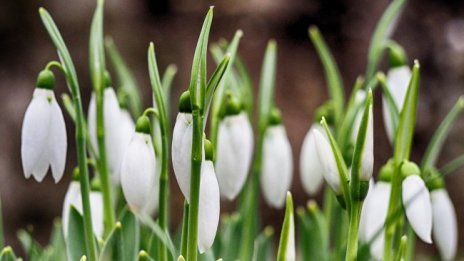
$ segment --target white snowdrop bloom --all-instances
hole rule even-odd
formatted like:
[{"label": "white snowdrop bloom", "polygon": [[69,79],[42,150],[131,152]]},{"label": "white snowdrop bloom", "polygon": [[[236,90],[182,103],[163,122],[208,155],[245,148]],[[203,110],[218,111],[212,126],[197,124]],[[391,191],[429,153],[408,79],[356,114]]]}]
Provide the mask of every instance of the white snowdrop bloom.
[{"label": "white snowdrop bloom", "polygon": [[446,190],[442,188],[434,190],[430,193],[432,205],[433,217],[433,238],[436,245],[443,260],[454,260],[456,255],[457,247],[458,233],[456,213],[452,202]]},{"label": "white snowdrop bloom", "polygon": [[[63,176],[65,166],[67,149],[67,137],[64,119],[62,112],[56,100],[53,90],[53,74],[48,71],[43,71],[39,76],[37,87],[34,91],[32,99],[25,113],[22,129],[21,142],[21,155],[24,174],[27,179],[33,176],[36,181],[41,182],[50,168],[56,184]],[[51,82],[42,87],[41,77],[49,78]]]},{"label": "white snowdrop bloom", "polygon": [[384,227],[388,212],[391,188],[391,182],[379,181],[374,185],[363,208],[365,208],[365,225],[363,233],[365,242],[370,243],[370,252],[372,257],[376,260],[382,260],[384,249]]},{"label": "white snowdrop bloom", "polygon": [[339,195],[341,194],[341,184],[335,157],[332,151],[331,146],[327,138],[324,133],[316,129],[313,130],[314,138],[317,150],[317,154],[320,162],[321,162],[324,169],[323,174],[324,178],[329,185],[336,194]]},{"label": "white snowdrop bloom", "polygon": [[[103,90],[103,111],[104,123],[103,121],[105,136],[105,148],[109,170],[112,175],[116,175],[111,179],[118,181],[119,179],[119,173],[123,156],[124,156],[124,150],[123,142],[126,141],[122,136],[123,135],[122,122],[123,119],[117,96],[113,88],[108,87]],[[97,126],[96,107],[96,97],[95,93],[92,93],[88,112],[88,125],[90,140],[98,156]]]},{"label": "white snowdrop bloom", "polygon": [[192,113],[181,113],[183,112],[177,114],[176,122],[174,128],[172,142],[172,159],[173,167],[176,179],[181,191],[188,202],[190,198],[190,188],[191,166],[192,142],[193,128]]},{"label": "white snowdrop bloom", "polygon": [[406,176],[402,183],[402,199],[408,221],[418,237],[427,243],[432,243],[431,235],[432,229],[432,209],[430,195],[428,190],[424,182],[419,175],[413,175]]},{"label": "white snowdrop bloom", "polygon": [[264,197],[264,198],[269,205],[276,208],[282,208],[285,202],[286,194],[290,189],[293,171],[293,167],[292,150],[284,127],[281,123],[273,126],[269,126],[266,131],[264,137],[263,146],[262,167],[260,179],[261,187]]},{"label": "white snowdrop bloom", "polygon": [[[408,87],[411,77],[411,71],[408,66],[404,65],[404,66],[397,67],[390,69],[387,75],[387,86],[398,109],[400,113],[403,107]],[[387,136],[391,144],[393,141],[396,130],[393,129],[392,119],[390,115],[388,107],[388,103],[384,97],[382,100],[382,107],[384,123],[386,130]]]},{"label": "white snowdrop bloom", "polygon": [[[129,112],[125,109],[121,109],[120,131],[121,131],[121,141],[120,139],[123,154],[124,156],[127,149],[132,137],[135,132],[135,124]],[[120,179],[119,175],[111,175],[111,177],[113,184],[119,185],[120,183]]]},{"label": "white snowdrop bloom", "polygon": [[[83,214],[83,209],[82,204],[80,183],[77,181],[71,181],[66,194],[63,205],[62,216],[62,224],[63,231],[65,238],[67,237],[69,221],[69,217],[71,205],[75,207],[77,211],[81,214]],[[94,234],[100,239],[103,235],[104,228],[103,221],[103,197],[101,191],[91,191],[89,196],[90,200],[91,214],[93,230]]]},{"label": "white snowdrop bloom", "polygon": [[372,106],[370,106],[369,111],[369,116],[367,124],[367,128],[362,155],[361,167],[360,178],[359,176],[360,181],[369,181],[371,177],[373,172],[374,160],[374,125],[373,127],[374,122],[373,115]]},{"label": "white snowdrop bloom", "polygon": [[157,201],[159,188],[159,172],[156,171],[156,161],[149,126],[149,118],[143,115],[137,122],[137,129],[133,136],[123,159],[121,167],[121,185],[126,200],[133,211],[146,213],[150,209],[152,209],[153,201]]},{"label": "white snowdrop bloom", "polygon": [[310,195],[313,195],[317,193],[323,182],[324,168],[319,158],[315,141],[315,135],[313,131],[315,129],[319,130],[322,133],[324,133],[323,127],[318,124],[313,124],[307,133],[304,139],[300,155],[300,175],[303,187],[306,193]]},{"label": "white snowdrop bloom", "polygon": [[372,177],[369,181],[369,188],[365,199],[364,200],[364,204],[363,202],[360,218],[359,231],[358,233],[360,242],[364,243],[368,243],[368,238],[366,234],[367,218],[368,213],[371,202],[373,192],[374,182],[373,178]]},{"label": "white snowdrop bloom", "polygon": [[198,249],[200,253],[206,252],[213,244],[219,222],[220,212],[220,195],[218,182],[216,178],[213,162],[210,160],[206,160],[202,162],[202,167],[200,185],[198,224]]},{"label": "white snowdrop bloom", "polygon": [[226,116],[219,124],[216,151],[216,156],[215,169],[220,189],[221,195],[229,200],[233,200],[240,192],[246,180],[251,164],[253,153],[253,132],[251,124],[245,111],[238,114]]}]

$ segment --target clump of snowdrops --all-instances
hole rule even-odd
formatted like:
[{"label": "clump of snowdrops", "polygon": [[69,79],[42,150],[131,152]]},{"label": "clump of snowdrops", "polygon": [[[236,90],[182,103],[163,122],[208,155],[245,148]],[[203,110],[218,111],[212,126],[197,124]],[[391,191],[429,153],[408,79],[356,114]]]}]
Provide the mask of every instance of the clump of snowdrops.
[{"label": "clump of snowdrops", "polygon": [[[136,81],[110,38],[104,40],[103,27],[104,1],[99,0],[92,22],[89,45],[89,61],[93,90],[86,117],[83,109],[78,78],[68,49],[49,13],[41,7],[40,17],[58,52],[59,61],[50,61],[39,74],[32,100],[24,116],[21,151],[24,175],[41,182],[49,171],[57,183],[64,175],[68,141],[62,110],[54,93],[55,81],[53,70],[64,75],[70,92],[61,96],[61,102],[75,127],[78,165],[74,170],[64,202],[61,221],[55,221],[50,245],[45,248],[36,243],[30,230],[21,230],[18,234],[28,260],[219,260],[341,260],[414,260],[416,237],[428,244],[435,243],[442,260],[454,260],[457,248],[457,224],[454,207],[446,191],[443,177],[464,165],[462,156],[440,169],[436,163],[440,150],[450,129],[464,108],[464,100],[460,97],[434,135],[420,163],[410,161],[419,91],[420,70],[419,61],[410,62],[401,46],[390,39],[393,26],[405,4],[405,0],[394,0],[383,15],[372,37],[365,75],[357,79],[347,100],[338,67],[317,28],[311,26],[309,34],[325,70],[330,100],[318,107],[313,122],[301,124],[310,127],[302,145],[299,164],[301,181],[308,196],[314,196],[326,181],[322,210],[313,199],[294,209],[290,188],[294,170],[292,152],[280,111],[273,101],[277,66],[277,43],[270,40],[264,55],[257,107],[253,103],[253,86],[245,65],[237,52],[242,34],[239,29],[230,42],[224,41],[211,45],[211,53],[217,65],[212,75],[207,77],[208,40],[214,9],[209,9],[200,33],[193,60],[190,84],[179,98],[177,115],[172,133],[170,122],[170,88],[177,67],[169,65],[161,78],[157,65],[154,44],[149,43],[147,59],[154,104],[144,110]],[[384,126],[394,152],[390,160],[384,163],[374,181],[374,132],[373,95],[381,91]],[[260,192],[269,206],[286,212],[277,250],[273,246],[274,228],[260,226],[258,207]],[[175,177],[185,200],[181,225],[176,229],[169,221],[169,179]],[[220,214],[220,201],[238,200],[238,212]],[[5,247],[0,254],[0,260],[17,260],[11,247]],[[387,75],[377,71],[383,56],[388,57]],[[107,54],[117,80],[114,85],[106,66]],[[170,161],[175,172],[170,173]]]}]

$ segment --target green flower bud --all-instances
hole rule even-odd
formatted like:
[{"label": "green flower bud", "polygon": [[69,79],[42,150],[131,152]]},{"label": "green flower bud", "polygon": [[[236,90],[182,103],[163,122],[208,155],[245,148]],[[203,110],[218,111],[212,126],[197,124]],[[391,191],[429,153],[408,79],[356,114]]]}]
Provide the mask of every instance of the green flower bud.
[{"label": "green flower bud", "polygon": [[360,184],[359,191],[359,200],[363,201],[366,197],[368,193],[370,184],[369,181],[360,181],[359,186]]},{"label": "green flower bud", "polygon": [[274,107],[274,108],[271,109],[268,120],[268,124],[269,126],[273,126],[278,125],[282,123],[282,115],[279,109]]},{"label": "green flower bud", "polygon": [[136,126],[136,132],[142,133],[146,134],[151,135],[150,119],[147,116],[143,115],[137,119]]},{"label": "green flower bud", "polygon": [[104,86],[105,88],[113,86],[112,85],[112,83],[111,76],[108,71],[105,70],[104,75]]},{"label": "green flower bud", "polygon": [[390,159],[385,165],[381,167],[379,177],[378,176],[379,181],[390,182],[393,175],[394,169],[394,163],[392,159]]},{"label": "green flower bud", "polygon": [[420,175],[421,172],[419,167],[413,162],[405,160],[401,165],[400,169],[402,177],[405,178],[408,176],[413,175]]},{"label": "green flower bud", "polygon": [[204,144],[205,156],[205,160],[208,160],[213,161],[214,157],[214,152],[212,143],[207,139],[204,139]]},{"label": "green flower bud", "polygon": [[79,167],[75,167],[73,170],[72,177],[72,181],[80,181],[80,174]]},{"label": "green flower bud", "polygon": [[334,123],[334,109],[333,102],[329,101],[318,107],[315,113],[314,120],[314,122],[320,122],[322,119],[324,116],[328,125],[333,125]]},{"label": "green flower bud", "polygon": [[39,88],[53,90],[55,85],[55,78],[53,72],[49,70],[45,69],[40,72],[37,78],[36,86]]},{"label": "green flower bud", "polygon": [[90,190],[93,191],[101,191],[101,182],[100,178],[96,177],[92,179]]},{"label": "green flower bud", "polygon": [[434,168],[430,169],[428,169],[426,174],[427,180],[426,185],[430,192],[431,191],[445,188],[445,185],[444,180],[442,176],[439,172],[439,171]]},{"label": "green flower bud", "polygon": [[240,101],[235,97],[231,94],[227,95],[223,105],[221,107],[220,118],[224,118],[224,117],[232,115],[236,115],[240,113],[241,112],[243,107]]},{"label": "green flower bud", "polygon": [[391,69],[392,68],[399,67],[407,64],[407,56],[405,51],[402,46],[401,46],[397,43],[393,41],[390,41],[388,45],[389,64]]},{"label": "green flower bud", "polygon": [[189,91],[186,91],[182,93],[179,99],[179,111],[183,113],[190,113],[192,112],[192,108],[190,95]]}]

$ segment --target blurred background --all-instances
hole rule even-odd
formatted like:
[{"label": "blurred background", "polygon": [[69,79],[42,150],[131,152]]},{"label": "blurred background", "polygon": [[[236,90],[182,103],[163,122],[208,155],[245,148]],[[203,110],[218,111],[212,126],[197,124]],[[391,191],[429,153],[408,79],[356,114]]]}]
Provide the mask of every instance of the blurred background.
[{"label": "blurred background", "polygon": [[[113,37],[116,44],[135,75],[147,106],[151,103],[146,57],[147,44],[152,40],[157,46],[157,56],[161,72],[171,63],[178,65],[178,73],[174,81],[172,100],[175,105],[180,94],[188,85],[194,49],[204,16],[210,5],[215,5],[215,10],[210,43],[225,38],[230,40],[237,29],[242,29],[244,33],[239,49],[253,78],[256,94],[264,49],[268,40],[273,37],[278,42],[278,58],[276,102],[283,112],[284,120],[293,148],[295,170],[292,188],[297,205],[303,205],[309,198],[302,190],[298,168],[300,149],[304,136],[311,124],[314,110],[327,99],[326,85],[321,64],[307,35],[308,25],[317,25],[326,39],[341,69],[347,93],[357,76],[364,73],[369,40],[377,22],[389,1],[349,0],[237,0],[233,1],[129,0],[106,0],[105,32]],[[63,199],[75,164],[74,135],[71,119],[65,116],[68,129],[68,163],[65,178],[55,185],[50,175],[41,184],[24,178],[20,158],[20,134],[24,113],[32,96],[37,74],[49,61],[58,59],[55,50],[41,23],[37,10],[42,5],[52,14],[67,44],[75,63],[83,94],[84,107],[87,107],[91,88],[88,67],[88,44],[89,28],[95,5],[95,0],[64,1],[60,0],[1,0],[0,6],[0,195],[2,200],[6,241],[16,249],[20,249],[16,236],[17,230],[32,225],[37,239],[42,244],[47,244],[53,219],[61,214]],[[464,2],[459,0],[410,0],[392,37],[406,48],[410,63],[417,58],[421,64],[421,90],[416,132],[414,139],[413,159],[420,159],[435,129],[451,107],[464,92]],[[464,185],[464,170],[447,177],[446,182],[460,221],[460,249],[464,248],[464,196],[461,189]],[[386,138],[380,108],[380,94],[376,93],[375,152],[376,170],[390,157],[392,150]],[[440,158],[439,167],[464,152],[464,119],[460,119],[451,133]],[[283,211],[272,210],[262,202],[261,207],[264,225],[272,224],[278,227],[283,219]],[[175,179],[171,179],[172,198],[170,207],[174,213],[182,212],[182,200]],[[60,74],[57,78],[56,95],[67,91],[64,79]],[[431,254],[436,252],[434,247],[420,244],[421,251]],[[232,211],[235,207],[234,202],[221,205],[223,212]],[[172,214],[173,225],[177,225],[181,215]],[[210,58],[209,64],[211,71],[213,63]]]}]

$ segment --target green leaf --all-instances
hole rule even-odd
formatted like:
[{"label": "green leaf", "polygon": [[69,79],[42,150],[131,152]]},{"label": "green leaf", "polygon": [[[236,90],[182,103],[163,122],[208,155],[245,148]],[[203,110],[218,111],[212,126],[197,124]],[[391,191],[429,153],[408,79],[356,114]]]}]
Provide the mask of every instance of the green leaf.
[{"label": "green leaf", "polygon": [[383,95],[384,98],[387,103],[388,113],[390,114],[390,118],[392,123],[392,127],[395,134],[398,127],[400,114],[400,113],[395,101],[391,93],[389,88],[388,88],[385,76],[383,73],[379,73],[376,77],[382,89]]},{"label": "green leaf", "polygon": [[338,67],[331,53],[317,27],[311,26],[309,29],[309,36],[315,47],[324,68],[326,80],[328,84],[329,93],[332,100],[334,104],[335,114],[335,122],[339,122],[342,117],[344,105],[344,92],[343,81],[340,74]]},{"label": "green leaf", "polygon": [[234,260],[238,259],[239,255],[239,251],[236,250],[240,248],[241,230],[242,220],[239,213],[235,213],[231,215],[226,215],[222,216],[221,220],[221,224],[220,233],[218,233],[218,239],[215,240],[215,244],[219,245],[217,252],[219,256],[227,260]]},{"label": "green leaf", "polygon": [[73,121],[74,122],[76,122],[76,114],[75,110],[74,105],[69,95],[65,93],[64,92],[61,96],[64,107],[66,111]]},{"label": "green leaf", "polygon": [[290,192],[287,192],[286,205],[285,215],[281,233],[279,242],[279,246],[277,256],[277,261],[284,261],[289,260],[288,257],[292,257],[291,253],[292,251],[294,256],[295,252],[295,233],[294,216],[293,212],[294,212],[292,196]]},{"label": "green leaf", "polygon": [[153,261],[155,260],[151,258],[148,254],[148,253],[142,250],[141,250],[138,255],[138,261]]},{"label": "green leaf", "polygon": [[375,30],[372,36],[369,48],[367,65],[365,77],[367,84],[371,81],[374,76],[383,54],[387,46],[388,40],[395,24],[407,0],[393,0],[383,14],[377,25]]},{"label": "green leaf", "polygon": [[106,38],[105,45],[109,59],[115,71],[118,81],[118,89],[122,90],[127,97],[128,101],[128,107],[133,117],[138,117],[142,112],[142,103],[139,90],[139,87],[135,78],[133,74],[124,60],[117,48],[112,38]]},{"label": "green leaf", "polygon": [[394,158],[397,163],[401,162],[402,160],[409,159],[411,149],[414,130],[416,119],[417,103],[419,91],[419,85],[420,69],[419,64],[416,60],[412,70],[412,74],[407,93],[405,99],[404,105],[400,115],[400,119],[395,139],[394,154]]},{"label": "green leaf", "polygon": [[195,51],[192,67],[191,78],[189,86],[189,90],[191,95],[192,109],[196,109],[203,110],[205,102],[206,80],[207,69],[206,65],[207,55],[207,49],[209,34],[211,26],[213,15],[213,8],[211,7],[207,14],[205,18]]},{"label": "green leaf", "polygon": [[329,260],[329,256],[330,252],[328,246],[329,246],[328,227],[325,218],[314,201],[310,201],[308,204],[309,216],[303,208],[297,210],[298,221],[300,236],[300,249],[302,253],[303,260],[312,261],[324,261]]},{"label": "green leaf", "polygon": [[238,54],[235,59],[235,65],[241,81],[243,85],[242,90],[243,88],[242,94],[244,105],[247,111],[250,118],[254,117],[253,116],[253,83],[251,77],[245,64],[242,60]]},{"label": "green leaf", "polygon": [[434,166],[436,163],[437,159],[450,130],[464,109],[464,97],[460,97],[456,103],[447,115],[438,128],[434,134],[427,148],[425,153],[420,167],[424,170]]},{"label": "green leaf", "polygon": [[81,257],[86,254],[85,236],[84,227],[84,221],[82,216],[77,209],[73,206],[70,207],[69,216],[68,231],[66,240],[66,244],[68,260],[80,260]]},{"label": "green leaf", "polygon": [[19,230],[17,234],[17,236],[29,260],[38,260],[41,258],[43,250],[41,246],[35,241],[32,235],[28,232],[24,230]]},{"label": "green leaf", "polygon": [[272,245],[272,241],[274,233],[274,232],[273,228],[269,226],[264,229],[262,233],[258,235],[259,236],[255,239],[253,253],[253,260],[251,261],[264,261],[271,260],[272,258],[271,253]]},{"label": "green leaf", "polygon": [[10,246],[4,247],[0,254],[0,261],[17,261],[16,256],[13,250]]},{"label": "green leaf", "polygon": [[120,218],[122,226],[122,235],[124,246],[124,253],[125,255],[124,260],[135,260],[137,256],[139,248],[140,240],[140,230],[139,223],[137,219],[131,211],[125,208],[121,214]]},{"label": "green leaf", "polygon": [[214,93],[216,89],[220,84],[229,66],[231,57],[230,54],[226,54],[220,63],[217,67],[207,85],[206,94],[206,109],[205,118],[207,118],[210,105],[212,100],[214,96]]},{"label": "green leaf", "polygon": [[170,64],[166,69],[163,75],[162,80],[162,88],[164,91],[164,95],[167,112],[168,116],[170,115],[169,108],[171,108],[170,101],[170,97],[172,85],[173,80],[177,72],[177,66],[173,64]]},{"label": "green leaf", "polygon": [[171,239],[169,234],[164,231],[157,223],[152,220],[150,216],[140,213],[136,215],[138,218],[142,223],[150,228],[152,232],[163,245],[167,247],[168,250],[174,259],[177,255],[178,257],[178,252],[175,247]]},{"label": "green leaf", "polygon": [[262,68],[260,81],[259,98],[259,135],[263,136],[268,124],[268,120],[271,109],[273,105],[273,100],[274,94],[276,73],[277,53],[277,46],[275,41],[271,39],[268,43],[265,53]]},{"label": "green leaf", "polygon": [[463,167],[464,167],[464,155],[461,155],[445,165],[443,168],[441,168],[439,172],[444,176],[448,175],[453,172],[454,172]]},{"label": "green leaf", "polygon": [[117,222],[113,229],[107,238],[99,258],[99,261],[116,261],[133,260],[131,259],[126,259],[125,248],[125,241],[123,237],[123,231],[121,223]]},{"label": "green leaf", "polygon": [[93,86],[96,93],[102,92],[105,87],[105,63],[103,37],[103,22],[104,0],[98,0],[91,26],[89,46],[89,56],[90,74]]},{"label": "green leaf", "polygon": [[336,162],[338,171],[340,178],[341,187],[343,196],[345,200],[347,207],[349,207],[350,200],[348,182],[349,184],[348,170],[342,154],[339,147],[330,130],[325,119],[325,117],[323,117],[321,121],[321,124],[324,128],[330,143],[332,151],[334,155]]},{"label": "green leaf", "polygon": [[46,251],[50,250],[50,256],[47,260],[66,260],[66,247],[65,240],[63,234],[63,230],[61,222],[59,220],[55,220],[53,224],[53,228],[51,236],[51,242],[49,246],[47,247]]}]

